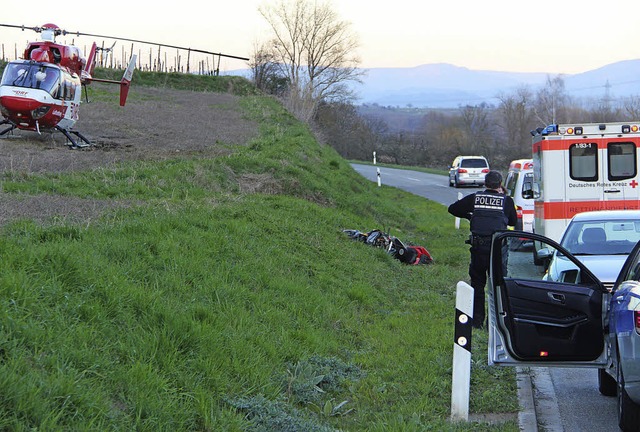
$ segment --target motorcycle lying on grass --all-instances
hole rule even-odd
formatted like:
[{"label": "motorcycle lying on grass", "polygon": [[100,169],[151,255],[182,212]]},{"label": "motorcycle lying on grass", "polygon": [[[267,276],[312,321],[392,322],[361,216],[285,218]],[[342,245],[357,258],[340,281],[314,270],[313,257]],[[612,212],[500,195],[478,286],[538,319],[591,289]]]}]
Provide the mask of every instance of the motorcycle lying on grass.
[{"label": "motorcycle lying on grass", "polygon": [[343,232],[348,235],[351,239],[362,242],[371,246],[381,248],[385,250],[395,258],[406,264],[410,265],[429,264],[433,263],[433,258],[426,248],[422,246],[406,245],[398,238],[382,231],[377,229],[372,230],[368,232],[363,232],[353,229],[344,229]]}]

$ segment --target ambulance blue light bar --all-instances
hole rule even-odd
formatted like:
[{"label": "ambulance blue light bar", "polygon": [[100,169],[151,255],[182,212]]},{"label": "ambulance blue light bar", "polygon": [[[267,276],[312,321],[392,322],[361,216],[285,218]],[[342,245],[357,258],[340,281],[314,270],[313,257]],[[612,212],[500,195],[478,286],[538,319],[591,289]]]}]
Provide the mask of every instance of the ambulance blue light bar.
[{"label": "ambulance blue light bar", "polygon": [[598,136],[611,135],[617,135],[621,136],[625,134],[640,133],[640,124],[607,123],[595,124],[589,124],[579,125],[565,125],[551,124],[544,128],[540,127],[530,132],[532,136],[542,135],[543,136],[555,135],[574,136],[589,136],[594,135]]},{"label": "ambulance blue light bar", "polygon": [[558,132],[558,125],[556,124],[551,124],[553,125],[548,125],[540,134],[544,136],[544,135],[548,135],[557,134]]}]

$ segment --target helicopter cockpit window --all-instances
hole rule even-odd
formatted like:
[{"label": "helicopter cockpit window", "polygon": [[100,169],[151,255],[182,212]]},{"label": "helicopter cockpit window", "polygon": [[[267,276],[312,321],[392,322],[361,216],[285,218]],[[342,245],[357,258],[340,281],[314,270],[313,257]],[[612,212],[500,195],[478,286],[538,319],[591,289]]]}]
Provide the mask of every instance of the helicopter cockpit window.
[{"label": "helicopter cockpit window", "polygon": [[74,100],[78,84],[75,84],[78,80],[68,73],[64,72],[63,74],[62,81],[60,89],[60,98],[66,100]]},{"label": "helicopter cockpit window", "polygon": [[6,66],[0,85],[37,89],[40,89],[49,92],[53,97],[57,93],[60,83],[61,73],[59,69],[45,66],[41,64],[17,63],[10,64]]},{"label": "helicopter cockpit window", "polygon": [[28,65],[20,64],[8,64],[5,68],[0,85],[5,85],[12,86],[26,73],[28,69]]},{"label": "helicopter cockpit window", "polygon": [[42,68],[38,73],[38,80],[37,87],[48,92],[55,97],[56,93],[57,93],[60,81],[60,70],[53,68]]}]

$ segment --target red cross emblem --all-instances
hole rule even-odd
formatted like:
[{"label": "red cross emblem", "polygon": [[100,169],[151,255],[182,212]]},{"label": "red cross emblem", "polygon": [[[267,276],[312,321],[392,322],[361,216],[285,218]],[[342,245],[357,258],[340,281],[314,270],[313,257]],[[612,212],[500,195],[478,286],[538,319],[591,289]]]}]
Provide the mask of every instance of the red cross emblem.
[{"label": "red cross emblem", "polygon": [[638,183],[635,179],[630,182],[631,187],[635,189],[638,185]]}]

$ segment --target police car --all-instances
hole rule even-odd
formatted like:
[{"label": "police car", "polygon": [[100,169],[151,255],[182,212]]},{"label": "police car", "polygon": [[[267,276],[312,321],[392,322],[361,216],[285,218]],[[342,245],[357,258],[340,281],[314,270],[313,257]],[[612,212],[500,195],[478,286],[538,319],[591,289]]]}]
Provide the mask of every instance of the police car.
[{"label": "police car", "polygon": [[[640,431],[640,241],[636,244],[624,263],[611,290],[591,272],[587,266],[565,248],[547,237],[522,231],[503,231],[494,234],[491,246],[490,276],[487,290],[489,309],[488,361],[490,365],[593,368],[597,370],[599,392],[607,396],[616,396],[618,400],[618,420],[620,428],[625,431]],[[560,276],[554,280],[545,279],[546,266],[536,266],[532,253],[513,251],[506,246],[514,238],[523,238],[541,245],[549,251],[556,251],[567,259]],[[633,228],[640,233],[640,220]]]}]

